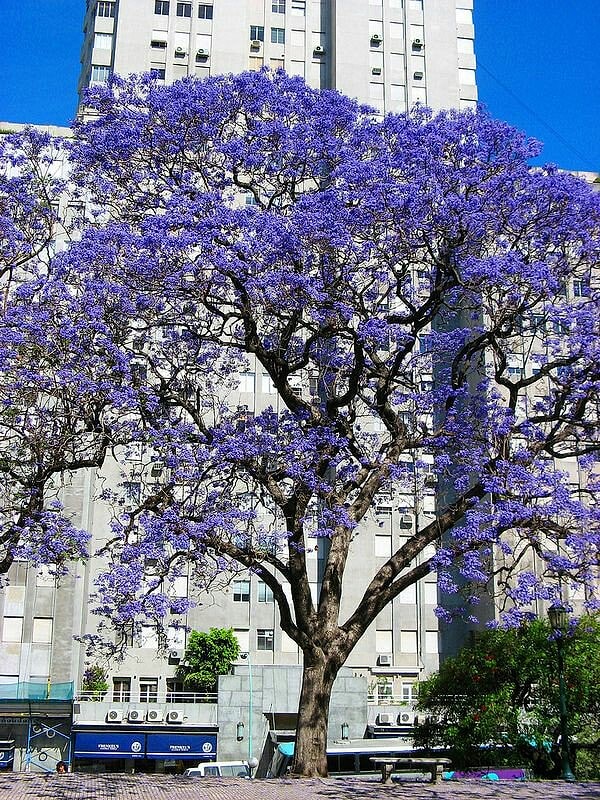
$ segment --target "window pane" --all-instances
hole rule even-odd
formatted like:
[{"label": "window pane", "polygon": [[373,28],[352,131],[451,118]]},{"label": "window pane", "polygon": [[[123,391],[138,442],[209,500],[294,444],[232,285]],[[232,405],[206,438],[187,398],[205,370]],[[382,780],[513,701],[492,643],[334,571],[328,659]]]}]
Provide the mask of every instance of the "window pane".
[{"label": "window pane", "polygon": [[185,2],[178,2],[177,5],[176,12],[177,16],[182,17],[191,17],[191,7],[192,9],[191,3]]},{"label": "window pane", "polygon": [[285,13],[285,0],[272,0],[272,13]]},{"label": "window pane", "polygon": [[140,646],[143,648],[147,648],[158,649],[158,636],[156,627],[151,625],[142,625],[141,640]]},{"label": "window pane", "polygon": [[23,617],[5,617],[4,622],[2,640],[5,642],[21,642],[22,638]]},{"label": "window pane", "polygon": [[250,649],[249,630],[235,629],[234,634],[238,641],[240,649],[240,652],[244,653],[249,651]]},{"label": "window pane", "polygon": [[274,637],[272,629],[257,629],[257,650],[267,651],[272,651],[274,648]]},{"label": "window pane", "polygon": [[130,698],[131,681],[130,678],[113,678],[113,702],[129,702]]},{"label": "window pane", "polygon": [[91,83],[101,83],[107,81],[110,75],[110,68],[107,66],[92,65],[91,76]]},{"label": "window pane", "polygon": [[375,633],[375,648],[377,653],[390,654],[393,652],[392,630],[377,630]]},{"label": "window pane", "polygon": [[250,598],[250,580],[235,580],[233,583],[233,598],[234,602],[249,602]]},{"label": "window pane", "polygon": [[243,392],[254,393],[255,389],[255,373],[251,372],[245,372],[240,374],[240,378],[239,391]]},{"label": "window pane", "polygon": [[140,702],[145,702],[152,703],[157,702],[158,688],[158,679],[150,678],[140,678]]},{"label": "window pane", "polygon": [[34,618],[33,623],[32,641],[39,643],[50,643],[52,640],[52,636],[53,620],[50,618]]},{"label": "window pane", "polygon": [[94,41],[94,48],[108,50],[112,49],[112,35],[104,33],[96,33]]},{"label": "window pane", "polygon": [[167,631],[167,641],[169,649],[178,650],[185,650],[185,628],[181,626],[169,625]]},{"label": "window pane", "polygon": [[285,44],[285,30],[281,28],[271,28],[271,43]]},{"label": "window pane", "polygon": [[170,4],[169,0],[155,0],[155,14],[164,15],[169,15],[169,8]]},{"label": "window pane", "polygon": [[272,603],[274,599],[272,591],[268,585],[261,580],[258,585],[258,602],[267,603]]},{"label": "window pane", "polygon": [[208,4],[200,4],[198,8],[198,17],[201,19],[208,19],[213,20],[213,6]]},{"label": "window pane", "polygon": [[417,631],[408,631],[401,631],[400,638],[400,642],[401,652],[406,653],[417,653]]},{"label": "window pane", "polygon": [[250,39],[259,41],[264,42],[264,26],[259,26],[254,25],[250,27]]},{"label": "window pane", "polygon": [[101,0],[97,3],[96,12],[97,17],[106,17],[115,18],[115,2],[109,1],[105,1]]}]

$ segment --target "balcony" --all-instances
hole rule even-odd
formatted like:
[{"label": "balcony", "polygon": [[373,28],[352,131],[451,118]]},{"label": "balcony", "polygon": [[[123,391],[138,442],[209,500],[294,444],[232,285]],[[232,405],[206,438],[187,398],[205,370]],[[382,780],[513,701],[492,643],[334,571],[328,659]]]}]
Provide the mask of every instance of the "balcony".
[{"label": "balcony", "polygon": [[93,691],[80,691],[73,698],[75,702],[99,702],[108,703],[112,705],[127,704],[131,703],[144,705],[167,704],[217,704],[217,694],[185,691],[159,691],[155,692],[123,691],[116,692],[109,690],[101,693]]}]

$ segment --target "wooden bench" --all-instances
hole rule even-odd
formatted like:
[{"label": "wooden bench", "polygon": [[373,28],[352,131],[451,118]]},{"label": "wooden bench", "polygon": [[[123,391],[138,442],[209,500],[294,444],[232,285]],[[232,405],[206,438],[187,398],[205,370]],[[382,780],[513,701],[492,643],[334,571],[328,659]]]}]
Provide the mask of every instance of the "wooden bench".
[{"label": "wooden bench", "polygon": [[376,767],[381,769],[382,777],[381,782],[385,784],[392,784],[392,772],[404,772],[408,771],[421,772],[428,772],[431,777],[431,783],[437,783],[441,778],[442,772],[451,765],[451,760],[446,758],[424,757],[371,757],[370,760]]}]

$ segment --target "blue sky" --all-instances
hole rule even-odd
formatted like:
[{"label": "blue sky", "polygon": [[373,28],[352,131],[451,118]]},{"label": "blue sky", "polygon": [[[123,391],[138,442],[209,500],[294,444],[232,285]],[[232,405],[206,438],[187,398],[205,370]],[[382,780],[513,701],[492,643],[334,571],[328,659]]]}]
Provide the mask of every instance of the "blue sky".
[{"label": "blue sky", "polygon": [[[479,65],[477,75],[480,99],[494,116],[508,121],[546,144],[541,161],[558,163],[562,168],[600,171],[600,44],[600,0],[575,0],[569,4],[561,0],[475,0],[476,50]],[[68,124],[75,111],[85,0],[0,0],[0,120],[18,122]]]}]

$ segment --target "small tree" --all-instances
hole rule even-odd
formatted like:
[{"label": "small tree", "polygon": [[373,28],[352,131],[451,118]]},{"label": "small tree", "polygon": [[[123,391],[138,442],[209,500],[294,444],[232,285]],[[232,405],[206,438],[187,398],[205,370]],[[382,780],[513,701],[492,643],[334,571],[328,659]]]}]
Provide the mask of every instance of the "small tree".
[{"label": "small tree", "polygon": [[232,663],[238,656],[240,652],[238,641],[231,628],[227,629],[211,628],[209,632],[192,631],[188,638],[188,642],[183,661],[176,673],[177,677],[182,680],[186,689],[201,692],[213,692],[217,690],[218,676],[230,673]]},{"label": "small tree", "polygon": [[91,694],[92,699],[96,700],[100,700],[109,688],[107,680],[107,670],[97,664],[91,664],[86,667],[83,674],[82,683],[82,691],[86,692]]},{"label": "small tree", "polygon": [[[451,748],[455,766],[473,767],[493,761],[518,763],[527,760],[539,775],[556,774],[560,760],[559,748],[558,695],[556,668],[556,645],[547,622],[535,621],[516,630],[492,630],[481,633],[470,646],[463,648],[456,657],[445,660],[438,673],[420,684],[418,706],[430,718],[416,727],[415,742],[418,746]],[[565,669],[569,706],[569,727],[582,763],[585,759],[584,752],[597,747],[600,733],[600,625],[596,617],[583,619],[572,631],[565,648]]]}]

